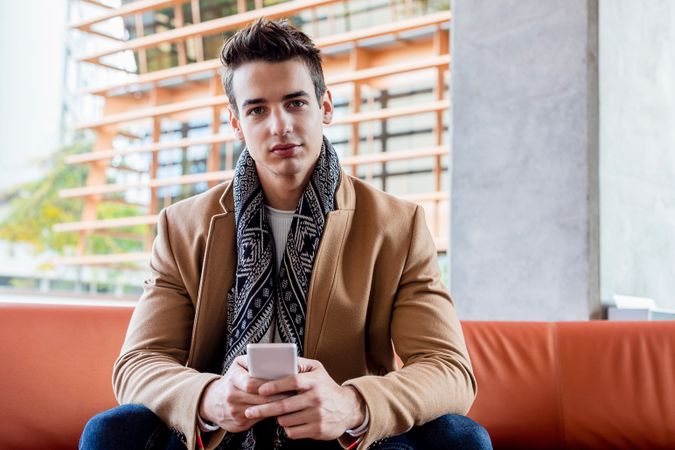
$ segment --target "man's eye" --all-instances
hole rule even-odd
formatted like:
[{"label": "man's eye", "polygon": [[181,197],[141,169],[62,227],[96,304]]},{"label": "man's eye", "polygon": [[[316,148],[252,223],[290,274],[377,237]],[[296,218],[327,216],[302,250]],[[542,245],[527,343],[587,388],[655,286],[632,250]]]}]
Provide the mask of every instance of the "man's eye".
[{"label": "man's eye", "polygon": [[293,108],[299,108],[303,107],[306,103],[305,101],[301,100],[294,100],[289,103],[289,105]]},{"label": "man's eye", "polygon": [[260,107],[254,107],[256,108],[251,108],[248,112],[249,115],[259,115],[263,113],[264,112],[264,108]]}]

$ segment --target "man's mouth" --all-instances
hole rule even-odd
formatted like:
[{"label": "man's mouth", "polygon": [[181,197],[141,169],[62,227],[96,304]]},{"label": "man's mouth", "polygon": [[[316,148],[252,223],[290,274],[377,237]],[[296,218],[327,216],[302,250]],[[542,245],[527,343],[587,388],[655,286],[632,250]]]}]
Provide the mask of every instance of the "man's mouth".
[{"label": "man's mouth", "polygon": [[297,144],[279,144],[272,147],[272,152],[279,156],[284,157],[292,156],[301,146]]}]

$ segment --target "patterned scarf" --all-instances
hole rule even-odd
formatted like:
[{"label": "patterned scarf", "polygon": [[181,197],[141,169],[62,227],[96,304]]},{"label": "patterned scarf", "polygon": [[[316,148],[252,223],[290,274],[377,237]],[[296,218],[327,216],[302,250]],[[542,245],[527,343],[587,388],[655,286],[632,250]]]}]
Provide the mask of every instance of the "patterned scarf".
[{"label": "patterned scarf", "polygon": [[[264,196],[254,162],[246,148],[242,153],[237,164],[233,183],[237,249],[237,265],[235,282],[227,297],[228,306],[226,347],[222,370],[223,375],[237,356],[245,354],[246,344],[260,342],[274,322],[283,342],[296,343],[299,357],[304,354],[303,344],[306,315],[306,300],[315,257],[323,231],[326,215],[334,209],[334,199],[340,176],[340,167],[337,155],[329,141],[324,136],[321,152],[313,173],[296,209],[288,235],[281,266],[275,279],[275,258],[274,245],[264,206]],[[224,449],[279,449],[285,440],[283,430],[272,417],[257,423],[253,428],[241,433],[228,433],[219,448]]]}]

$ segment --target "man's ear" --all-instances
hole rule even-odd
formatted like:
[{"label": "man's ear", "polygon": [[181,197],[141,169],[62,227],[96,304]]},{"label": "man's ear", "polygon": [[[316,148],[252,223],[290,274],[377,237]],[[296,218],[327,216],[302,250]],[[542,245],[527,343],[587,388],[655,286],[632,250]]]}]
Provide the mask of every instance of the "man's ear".
[{"label": "man's ear", "polygon": [[326,90],[322,97],[321,103],[321,107],[323,115],[322,123],[327,125],[331,123],[333,115],[334,108],[333,106],[332,95],[330,91]]},{"label": "man's ear", "polygon": [[235,136],[239,141],[244,141],[244,137],[243,133],[241,129],[241,125],[237,114],[234,109],[234,108],[231,104],[227,106],[228,111],[230,124],[233,130]]}]

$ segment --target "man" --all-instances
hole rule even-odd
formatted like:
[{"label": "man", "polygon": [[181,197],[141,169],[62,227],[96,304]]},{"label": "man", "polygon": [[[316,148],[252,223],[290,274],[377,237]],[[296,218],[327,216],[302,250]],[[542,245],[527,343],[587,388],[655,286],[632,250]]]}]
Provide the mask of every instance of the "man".
[{"label": "man", "polygon": [[[80,448],[174,448],[179,438],[190,448],[251,449],[302,448],[315,449],[348,447],[373,448],[490,448],[486,431],[465,416],[477,389],[453,304],[440,282],[435,250],[421,208],[383,193],[342,172],[330,142],[323,135],[323,125],[331,122],[333,112],[332,97],[325,87],[319,52],[308,37],[286,23],[261,20],[232,36],[221,52],[231,125],[237,138],[246,144],[235,171],[234,180],[165,209],[160,215],[151,263],[152,275],[136,308],[113,377],[114,391],[122,406],[94,417],[86,427]],[[273,381],[254,379],[248,373],[244,351],[250,342],[294,342],[299,347],[299,374]],[[396,353],[404,365],[396,371]]]}]

